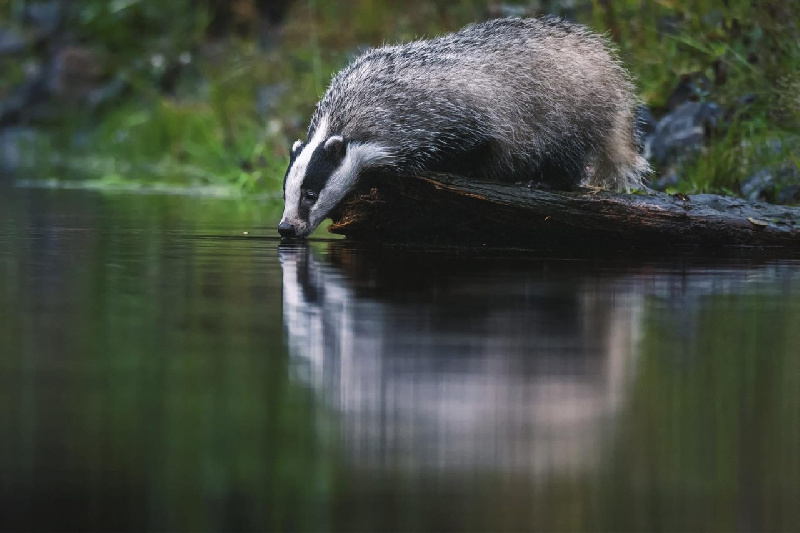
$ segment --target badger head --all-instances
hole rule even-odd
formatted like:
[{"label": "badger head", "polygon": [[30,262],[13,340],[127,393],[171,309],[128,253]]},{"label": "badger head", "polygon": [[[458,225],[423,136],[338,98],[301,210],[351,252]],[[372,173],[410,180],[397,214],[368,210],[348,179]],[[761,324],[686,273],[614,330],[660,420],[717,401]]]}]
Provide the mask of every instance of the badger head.
[{"label": "badger head", "polygon": [[365,168],[377,165],[388,159],[388,152],[376,143],[349,142],[341,135],[327,135],[323,126],[317,129],[309,141],[304,143],[298,140],[292,147],[290,163],[284,178],[284,196],[285,208],[278,230],[283,238],[303,238],[310,234],[331,212],[353,188],[360,174]]}]

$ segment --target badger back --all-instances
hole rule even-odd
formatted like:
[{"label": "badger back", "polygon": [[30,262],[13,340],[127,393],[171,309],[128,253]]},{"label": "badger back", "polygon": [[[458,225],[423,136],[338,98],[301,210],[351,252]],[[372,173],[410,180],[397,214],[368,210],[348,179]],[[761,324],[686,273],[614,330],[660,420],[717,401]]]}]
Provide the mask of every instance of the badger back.
[{"label": "badger back", "polygon": [[433,39],[372,50],[359,57],[335,77],[310,122],[309,138],[323,121],[346,138],[381,142],[396,151],[395,163],[409,170],[425,170],[445,152],[467,153],[488,143],[492,153],[487,177],[510,177],[518,168],[528,168],[561,146],[565,160],[571,159],[571,151],[586,151],[596,143],[597,131],[608,130],[620,112],[634,109],[633,86],[606,39],[579,26],[553,18],[536,19],[499,19],[467,27],[456,33]]}]

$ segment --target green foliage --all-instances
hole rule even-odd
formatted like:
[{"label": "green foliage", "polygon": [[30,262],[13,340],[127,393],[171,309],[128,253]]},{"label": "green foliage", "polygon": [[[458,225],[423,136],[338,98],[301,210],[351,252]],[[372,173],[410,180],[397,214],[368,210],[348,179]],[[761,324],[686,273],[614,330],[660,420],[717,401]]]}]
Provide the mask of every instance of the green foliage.
[{"label": "green foliage", "polygon": [[[214,185],[228,183],[250,190],[266,175],[274,174],[281,169],[276,160],[264,158],[265,145],[260,142],[259,124],[254,121],[242,122],[236,130],[236,135],[227,134],[228,127],[223,116],[208,105],[180,103],[166,99],[160,99],[149,109],[123,108],[109,115],[97,131],[92,133],[91,149],[80,164],[70,170],[80,172],[89,162],[104,175],[136,176],[138,180],[152,182],[169,175],[171,181],[190,186]],[[260,161],[258,168],[244,167],[244,161]]]},{"label": "green foliage", "polygon": [[[677,189],[686,193],[709,192],[738,192],[741,181],[761,168],[773,168],[787,161],[789,154],[800,149],[800,100],[797,96],[800,83],[800,4],[770,0],[755,3],[743,0],[687,2],[680,0],[666,0],[642,3],[633,0],[603,4],[603,8],[595,11],[594,23],[599,29],[608,28],[617,39],[624,59],[638,78],[644,101],[657,110],[666,107],[667,101],[681,76],[696,80],[697,91],[693,99],[718,103],[727,111],[723,132],[712,139],[707,149],[679,164],[676,170],[681,180]],[[779,143],[784,149],[774,151],[768,147]]]},{"label": "green foliage", "polygon": [[[164,181],[192,186],[227,184],[244,191],[279,191],[291,141],[302,136],[309,116],[332,75],[360,48],[450,31],[486,15],[486,3],[479,0],[416,0],[400,3],[381,0],[310,0],[294,2],[272,47],[260,47],[254,34],[238,33],[231,27],[226,38],[211,40],[207,34],[211,4],[197,0],[117,0],[106,2],[73,1],[69,26],[81,45],[89,47],[102,58],[105,80],[122,79],[130,89],[123,105],[107,106],[88,116],[84,112],[67,114],[49,138],[40,158],[49,177],[77,176],[93,179],[122,179],[149,182]],[[642,97],[657,113],[665,111],[668,99],[681,77],[690,77],[699,89],[693,99],[717,102],[727,111],[725,127],[704,152],[681,163],[676,170],[681,181],[677,188],[684,192],[737,192],[741,181],[757,169],[777,166],[800,147],[797,128],[800,121],[800,63],[799,4],[765,0],[754,5],[744,0],[688,2],[684,0],[596,2],[578,2],[577,15],[599,31],[607,31],[618,43],[623,59],[638,79]],[[268,109],[257,109],[258,93],[265,88],[279,88]],[[777,140],[786,148],[778,152],[764,148]],[[254,9],[254,1],[237,3]],[[750,95],[751,104],[739,103]]]},{"label": "green foliage", "polygon": [[76,3],[71,11],[68,23],[77,31],[79,39],[90,42],[112,56],[113,60],[140,60],[144,53],[156,50],[163,54],[178,54],[191,47],[201,39],[206,22],[206,11],[198,8],[192,0],[172,0],[168,2],[161,0],[113,0],[102,2],[83,0]]}]

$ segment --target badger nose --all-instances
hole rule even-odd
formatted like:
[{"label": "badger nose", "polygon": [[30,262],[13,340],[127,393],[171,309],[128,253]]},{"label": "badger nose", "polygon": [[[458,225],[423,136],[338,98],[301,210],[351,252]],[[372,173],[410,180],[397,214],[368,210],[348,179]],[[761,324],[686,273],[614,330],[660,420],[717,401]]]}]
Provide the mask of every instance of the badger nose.
[{"label": "badger nose", "polygon": [[296,237],[296,231],[294,225],[286,221],[281,221],[278,227],[278,231],[282,238],[292,238]]}]

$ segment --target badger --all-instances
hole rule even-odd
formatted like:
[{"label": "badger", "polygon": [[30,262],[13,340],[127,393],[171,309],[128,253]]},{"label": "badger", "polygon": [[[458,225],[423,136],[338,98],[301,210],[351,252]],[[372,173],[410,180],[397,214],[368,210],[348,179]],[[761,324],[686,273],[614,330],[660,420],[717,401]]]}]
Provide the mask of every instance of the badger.
[{"label": "badger", "polygon": [[431,39],[372,49],[364,53],[335,75],[312,116],[305,141],[298,140],[293,145],[283,185],[285,209],[277,231],[285,238],[305,238],[335,209],[365,173],[374,171],[385,178],[419,173],[444,172],[482,179],[529,183],[552,189],[573,189],[582,184],[619,190],[639,187],[650,166],[637,150],[634,85],[607,38],[579,25],[555,17],[496,19],[468,26],[458,32]]}]

